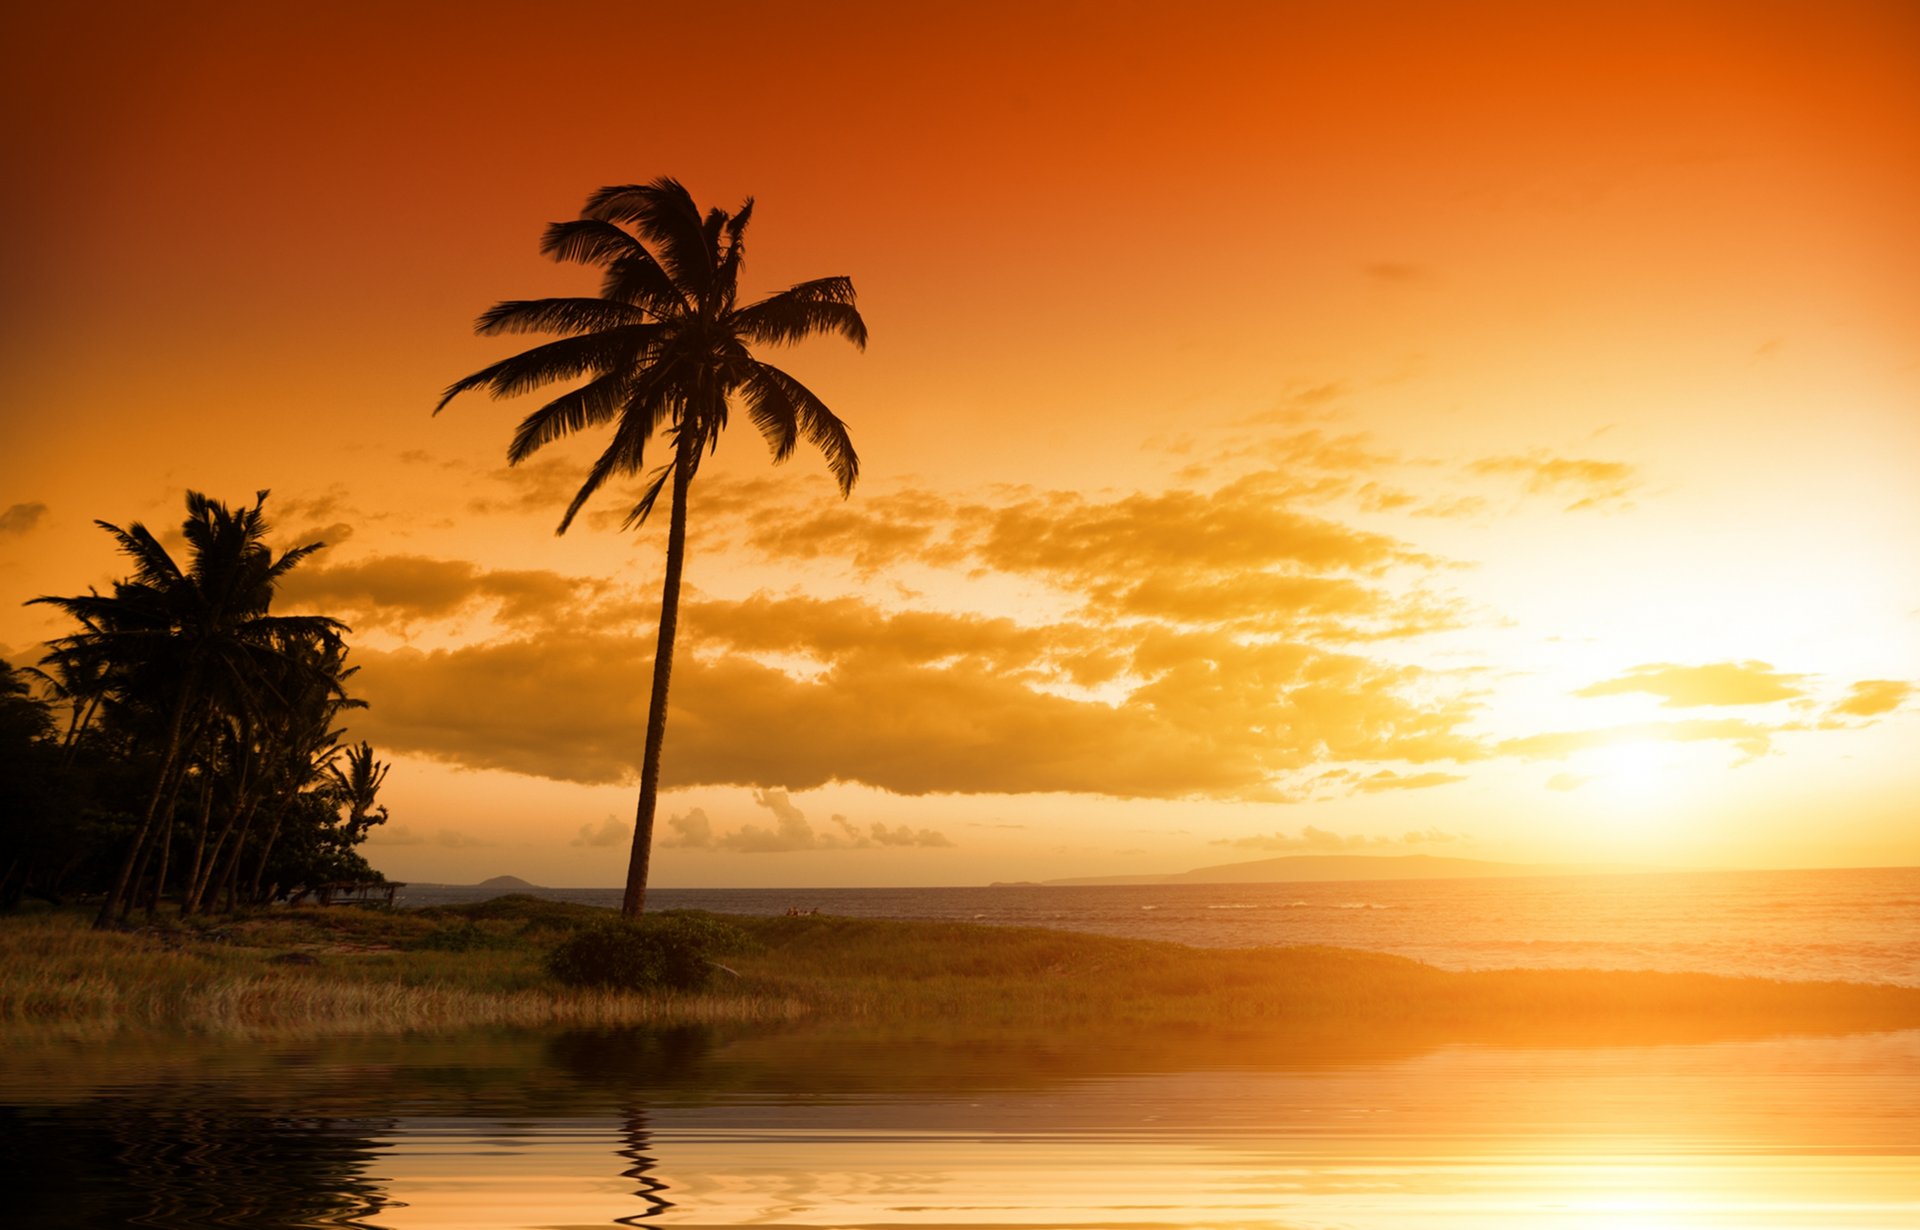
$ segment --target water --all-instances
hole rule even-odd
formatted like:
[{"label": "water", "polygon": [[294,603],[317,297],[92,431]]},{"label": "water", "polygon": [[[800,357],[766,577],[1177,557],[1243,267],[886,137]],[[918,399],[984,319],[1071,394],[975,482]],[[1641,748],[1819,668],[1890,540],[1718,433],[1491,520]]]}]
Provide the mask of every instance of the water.
[{"label": "water", "polygon": [[[1396,953],[1452,969],[1532,967],[1665,970],[1920,985],[1920,868],[1895,868],[1233,885],[1019,886],[892,889],[656,889],[649,892],[649,908],[693,908],[744,914],[780,914],[793,907],[855,917],[913,918],[1061,928],[1203,946],[1330,945]],[[421,887],[403,890],[403,904],[475,900],[474,889]],[[621,893],[610,889],[541,889],[541,895],[617,908]]]},{"label": "water", "polygon": [[[892,1033],[856,1022],[762,1030],[501,1033],[236,1044],[196,1038],[22,1043],[0,1050],[0,1178],[8,1224],[39,1227],[366,1227],[372,1230],[533,1230],[614,1226],[973,1227],[1291,1230],[1915,1230],[1920,1209],[1920,1030],[1833,1036],[1772,1036],[1598,1047],[1561,1045],[1515,1021],[1499,1046],[1450,1044],[1384,1030],[1331,1037],[1213,1032],[966,1035],[933,1020]],[[1440,965],[1645,967],[1920,983],[1920,872],[1911,870],[1221,886],[1033,887],[897,890],[657,890],[651,904],[777,915],[794,906],[844,914],[1053,926],[1210,945],[1321,943],[1405,953]],[[413,902],[471,898],[472,891],[411,889]],[[613,905],[609,890],[542,893]]]},{"label": "water", "polygon": [[1353,1040],[1235,1053],[1200,1034],[1178,1049],[868,1037],[857,1033],[492,1035],[221,1047],[126,1055],[95,1044],[15,1050],[0,1060],[0,1169],[11,1224],[38,1226],[358,1226],[392,1230],[518,1230],[616,1225],[870,1227],[1252,1227],[1292,1230],[1912,1230],[1920,1216],[1920,1030],[1893,1034],[1591,1049],[1446,1047],[1405,1049]]}]

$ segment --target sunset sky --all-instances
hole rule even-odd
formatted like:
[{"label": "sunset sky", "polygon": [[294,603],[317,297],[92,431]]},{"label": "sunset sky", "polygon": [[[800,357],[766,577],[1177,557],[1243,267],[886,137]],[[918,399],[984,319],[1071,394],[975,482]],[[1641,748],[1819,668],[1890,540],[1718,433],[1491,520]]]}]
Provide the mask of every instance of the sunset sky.
[{"label": "sunset sky", "polygon": [[873,339],[864,354],[831,337],[774,354],[850,423],[864,476],[844,503],[816,453],[777,467],[742,420],[697,481],[654,876],[657,885],[927,884],[1167,870],[1292,853],[1419,853],[1523,861],[1762,866],[1920,864],[1920,10],[1909,3],[754,4],[40,6],[11,15],[5,68],[4,357],[10,384],[0,448],[0,655],[25,665],[63,625],[31,597],[105,587],[125,569],[93,518],[177,529],[188,487],[237,503],[266,487],[279,542],[330,544],[291,577],[284,603],[346,619],[367,709],[351,725],[394,765],[369,859],[398,880],[469,881],[507,871],[549,885],[615,885],[625,872],[666,525],[619,529],[632,497],[602,497],[564,538],[552,531],[597,441],[556,446],[512,470],[503,453],[526,404],[466,397],[430,415],[446,384],[520,347],[470,330],[496,299],[591,293],[595,275],[539,256],[538,236],[602,185],[676,176],[704,206],[756,201],[745,280],[751,294],[830,274],[851,276]]}]

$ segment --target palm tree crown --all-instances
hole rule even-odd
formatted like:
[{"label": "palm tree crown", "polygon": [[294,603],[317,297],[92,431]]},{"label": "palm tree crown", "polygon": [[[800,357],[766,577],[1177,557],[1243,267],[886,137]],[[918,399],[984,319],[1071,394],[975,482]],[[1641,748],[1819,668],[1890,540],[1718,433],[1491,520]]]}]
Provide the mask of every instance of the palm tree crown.
[{"label": "palm tree crown", "polygon": [[[494,397],[510,397],[553,383],[587,378],[523,419],[507,452],[510,463],[520,463],[547,443],[576,431],[613,422],[615,432],[558,524],[563,534],[587,500],[611,478],[640,474],[646,467],[646,444],[660,428],[688,458],[688,478],[715,447],[736,398],[768,442],[776,462],[786,461],[802,438],[821,451],[845,496],[857,480],[859,462],[844,423],[796,377],[751,355],[748,344],[790,344],[820,333],[837,333],[863,349],[868,336],[848,277],[830,277],[804,282],[745,306],[736,303],[746,230],[754,206],[750,197],[734,214],[715,208],[702,215],[683,185],[663,177],[649,184],[606,187],[591,195],[578,219],[549,225],[540,250],[555,259],[603,266],[600,297],[503,301],[475,322],[479,334],[552,333],[562,337],[495,363],[449,385],[434,413],[462,392],[485,387]],[[673,464],[657,466],[626,523],[644,521],[671,475]]]},{"label": "palm tree crown", "polygon": [[[844,423],[808,388],[788,373],[753,356],[750,344],[787,345],[820,333],[836,333],[864,349],[867,334],[849,278],[831,277],[805,282],[741,307],[737,297],[752,199],[735,212],[700,210],[680,183],[664,177],[647,184],[606,187],[590,196],[578,219],[549,225],[541,249],[552,258],[602,267],[600,297],[503,301],[480,316],[475,329],[484,335],[530,332],[560,336],[450,384],[434,412],[465,391],[483,388],[495,397],[510,397],[558,382],[579,382],[525,417],[508,448],[509,463],[519,463],[556,438],[610,423],[614,432],[558,523],[563,534],[583,506],[611,478],[648,473],[640,498],[625,518],[627,527],[645,520],[670,481],[672,499],[661,607],[633,846],[623,913],[637,916],[643,908],[684,555],[687,495],[701,459],[715,449],[736,403],[769,443],[776,463],[786,461],[802,438],[822,452],[844,498],[857,480],[859,463]],[[671,443],[671,455],[649,473],[647,447],[658,431]]]}]

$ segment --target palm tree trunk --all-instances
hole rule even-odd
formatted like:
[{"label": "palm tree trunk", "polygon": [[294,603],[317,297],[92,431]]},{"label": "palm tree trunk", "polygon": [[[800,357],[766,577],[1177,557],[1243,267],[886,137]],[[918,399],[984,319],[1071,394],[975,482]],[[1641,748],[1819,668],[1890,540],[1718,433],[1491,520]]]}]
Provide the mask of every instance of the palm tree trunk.
[{"label": "palm tree trunk", "polygon": [[190,689],[183,686],[171,718],[168,741],[153,790],[148,800],[143,817],[115,879],[114,884],[93,924],[95,929],[106,929],[118,921],[135,865],[146,848],[153,822],[179,753],[190,699]]},{"label": "palm tree trunk", "polygon": [[210,905],[208,894],[213,882],[220,855],[243,815],[250,820],[252,810],[257,804],[258,791],[248,783],[253,758],[249,749],[244,754],[239,767],[239,777],[232,795],[224,825],[207,854],[206,861],[191,887],[182,908],[183,915],[201,912],[203,905]]},{"label": "palm tree trunk", "polygon": [[284,801],[276,813],[258,858],[248,891],[249,900],[256,904],[261,904],[261,889],[264,875],[272,850],[282,826],[289,803]]},{"label": "palm tree trunk", "polygon": [[632,852],[622,908],[623,917],[639,917],[644,908],[666,720],[669,687],[685,548],[687,501],[693,461],[687,437],[679,442],[673,479],[673,495],[660,618]]},{"label": "palm tree trunk", "polygon": [[155,917],[164,891],[169,869],[170,853],[176,834],[176,810],[180,794],[192,762],[183,762],[169,791],[165,807],[156,829],[159,857],[157,870],[151,893],[147,900],[146,912],[150,921]]},{"label": "palm tree trunk", "polygon": [[199,882],[203,860],[206,855],[206,845],[210,824],[213,778],[211,764],[203,767],[201,803],[191,866],[183,887],[181,912],[183,916],[191,912],[193,895]]}]

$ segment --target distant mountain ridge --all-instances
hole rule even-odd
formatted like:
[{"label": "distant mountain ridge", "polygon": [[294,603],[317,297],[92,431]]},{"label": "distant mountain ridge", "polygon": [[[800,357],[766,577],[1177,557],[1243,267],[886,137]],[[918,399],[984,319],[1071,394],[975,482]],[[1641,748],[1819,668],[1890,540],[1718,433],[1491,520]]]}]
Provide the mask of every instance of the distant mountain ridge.
[{"label": "distant mountain ridge", "polygon": [[540,888],[539,886],[512,875],[500,875],[481,882],[471,887],[490,889],[498,889],[504,891],[515,891]]},{"label": "distant mountain ridge", "polygon": [[1638,873],[1654,869],[1639,866],[1607,865],[1520,864],[1420,854],[1388,856],[1338,854],[1284,856],[1247,862],[1212,865],[1178,873],[1064,878],[1038,882],[1047,885],[1173,884],[1184,883],[1266,883],[1578,875]]}]

